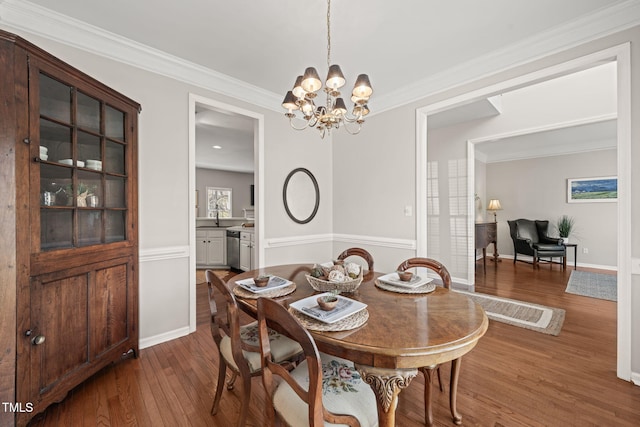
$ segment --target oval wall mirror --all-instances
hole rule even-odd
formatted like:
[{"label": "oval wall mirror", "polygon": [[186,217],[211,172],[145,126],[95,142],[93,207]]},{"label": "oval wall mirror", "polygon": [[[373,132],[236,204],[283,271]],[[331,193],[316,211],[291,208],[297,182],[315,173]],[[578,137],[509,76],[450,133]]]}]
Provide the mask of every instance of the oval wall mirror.
[{"label": "oval wall mirror", "polygon": [[288,174],[285,180],[283,188],[283,200],[285,209],[289,217],[297,223],[302,224],[310,222],[315,216],[319,207],[320,195],[317,181],[313,174],[308,170],[304,168],[296,168]]}]

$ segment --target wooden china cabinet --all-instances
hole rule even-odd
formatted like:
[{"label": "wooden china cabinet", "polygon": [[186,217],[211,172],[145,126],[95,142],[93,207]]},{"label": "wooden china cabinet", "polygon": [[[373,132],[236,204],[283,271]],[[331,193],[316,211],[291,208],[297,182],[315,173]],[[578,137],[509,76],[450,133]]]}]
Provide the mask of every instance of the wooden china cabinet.
[{"label": "wooden china cabinet", "polygon": [[0,31],[0,187],[2,236],[0,240],[0,320],[2,324],[0,335],[0,401],[12,403],[0,409],[0,425],[23,425],[52,403],[62,400],[71,389],[108,364],[138,354],[137,116],[140,108],[138,104],[17,36]]}]

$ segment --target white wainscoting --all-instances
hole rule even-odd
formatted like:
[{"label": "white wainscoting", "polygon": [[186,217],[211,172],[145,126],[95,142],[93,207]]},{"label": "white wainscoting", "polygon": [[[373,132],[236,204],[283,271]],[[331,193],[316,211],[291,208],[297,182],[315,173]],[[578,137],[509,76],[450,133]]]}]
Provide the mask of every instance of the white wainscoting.
[{"label": "white wainscoting", "polygon": [[191,330],[189,322],[190,287],[190,278],[192,274],[195,278],[195,272],[190,272],[189,264],[190,246],[177,246],[175,247],[156,248],[145,250],[141,250],[139,254],[140,267],[139,276],[139,327],[140,335],[139,344],[140,348],[145,348],[181,337],[189,334]]}]

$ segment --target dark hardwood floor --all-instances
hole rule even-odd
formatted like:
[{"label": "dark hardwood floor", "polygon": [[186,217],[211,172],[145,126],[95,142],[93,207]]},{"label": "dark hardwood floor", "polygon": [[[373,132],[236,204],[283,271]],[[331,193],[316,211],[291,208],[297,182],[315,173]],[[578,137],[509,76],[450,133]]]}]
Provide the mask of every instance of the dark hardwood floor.
[{"label": "dark hardwood floor", "polygon": [[[571,268],[564,272],[557,266],[544,266],[535,272],[530,265],[504,260],[496,265],[488,261],[486,276],[478,262],[476,282],[477,291],[566,309],[566,318],[560,335],[556,337],[492,321],[487,332],[475,349],[463,358],[458,395],[458,408],[467,426],[640,426],[640,387],[616,378],[616,303],[564,293]],[[198,326],[195,334],[142,350],[139,359],[125,361],[108,367],[71,392],[64,401],[53,406],[32,422],[32,426],[231,426],[237,418],[239,390],[224,391],[219,413],[214,417],[209,414],[217,373],[217,352],[209,331],[206,286],[198,285]],[[397,426],[424,426],[423,381],[419,375],[401,394],[397,414]],[[264,394],[260,380],[255,378],[247,425],[264,426]],[[448,384],[444,394],[434,390],[434,417],[436,426],[453,426],[448,409]],[[448,383],[449,369],[445,366],[442,370],[444,383]]]}]

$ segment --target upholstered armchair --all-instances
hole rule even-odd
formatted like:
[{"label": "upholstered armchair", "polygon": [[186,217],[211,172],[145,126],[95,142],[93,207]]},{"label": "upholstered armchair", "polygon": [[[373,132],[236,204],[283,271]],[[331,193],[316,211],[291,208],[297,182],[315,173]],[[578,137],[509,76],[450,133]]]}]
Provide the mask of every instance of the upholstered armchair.
[{"label": "upholstered armchair", "polygon": [[516,219],[508,222],[510,229],[510,233],[514,246],[514,264],[516,263],[518,254],[530,255],[533,259],[533,268],[539,267],[539,261],[543,258],[548,258],[549,262],[553,262],[553,258],[558,257],[562,259],[561,263],[563,270],[566,269],[566,248],[562,243],[562,239],[547,236],[549,221],[543,220]]}]

